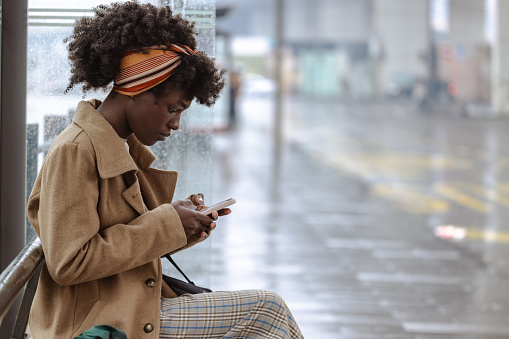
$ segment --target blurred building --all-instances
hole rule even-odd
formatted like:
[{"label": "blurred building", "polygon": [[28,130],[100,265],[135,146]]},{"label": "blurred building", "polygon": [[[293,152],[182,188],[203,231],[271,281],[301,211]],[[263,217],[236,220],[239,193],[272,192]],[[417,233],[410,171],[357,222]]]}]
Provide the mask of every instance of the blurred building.
[{"label": "blurred building", "polygon": [[263,0],[217,0],[217,9],[228,9],[227,13],[216,21],[218,32],[226,32],[232,41],[234,60],[246,73],[248,90],[261,83],[261,79],[275,79],[274,63],[276,38],[275,33],[277,19],[284,22],[282,39],[284,44],[283,91],[287,93],[349,100],[414,99],[423,93],[433,102],[438,104],[456,102],[465,105],[493,105],[498,112],[504,113],[505,89],[499,86],[503,83],[505,52],[502,34],[496,33],[503,30],[503,20],[499,20],[507,11],[503,2],[494,0],[353,0],[300,0],[284,1],[284,14],[276,18],[275,1]]}]

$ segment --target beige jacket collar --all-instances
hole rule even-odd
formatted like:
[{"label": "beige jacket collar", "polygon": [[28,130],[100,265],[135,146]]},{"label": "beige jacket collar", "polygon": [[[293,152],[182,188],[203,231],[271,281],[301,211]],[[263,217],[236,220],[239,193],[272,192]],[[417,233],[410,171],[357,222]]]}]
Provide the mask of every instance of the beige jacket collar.
[{"label": "beige jacket collar", "polygon": [[134,158],[142,169],[148,168],[156,158],[154,154],[145,146],[138,141],[134,135],[129,136],[127,140],[130,149],[131,157],[125,147],[122,140],[113,128],[96,109],[101,104],[100,100],[93,99],[89,101],[81,101],[78,105],[73,120],[73,122],[85,131],[89,137],[93,145],[96,155],[99,174],[102,179],[111,178],[120,175],[129,171],[137,171],[138,169],[133,159]]}]

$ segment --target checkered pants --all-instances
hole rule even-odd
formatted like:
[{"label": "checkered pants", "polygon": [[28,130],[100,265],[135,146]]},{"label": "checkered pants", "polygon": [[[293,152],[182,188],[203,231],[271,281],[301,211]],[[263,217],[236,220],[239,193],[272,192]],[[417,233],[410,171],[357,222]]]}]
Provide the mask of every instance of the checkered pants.
[{"label": "checkered pants", "polygon": [[205,293],[192,295],[186,294],[176,298],[162,299],[161,306],[160,329],[160,338],[177,338],[181,339],[196,338],[225,338],[247,339],[284,338],[299,339],[303,337],[290,311],[282,298],[276,293],[258,290],[248,290],[244,291],[222,292]]}]

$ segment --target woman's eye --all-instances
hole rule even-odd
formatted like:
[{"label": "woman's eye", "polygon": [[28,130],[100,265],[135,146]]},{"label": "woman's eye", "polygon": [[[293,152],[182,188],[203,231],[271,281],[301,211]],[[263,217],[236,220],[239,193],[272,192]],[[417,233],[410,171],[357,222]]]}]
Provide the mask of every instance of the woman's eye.
[{"label": "woman's eye", "polygon": [[176,110],[170,107],[169,106],[168,110],[171,114],[172,113],[178,112]]}]

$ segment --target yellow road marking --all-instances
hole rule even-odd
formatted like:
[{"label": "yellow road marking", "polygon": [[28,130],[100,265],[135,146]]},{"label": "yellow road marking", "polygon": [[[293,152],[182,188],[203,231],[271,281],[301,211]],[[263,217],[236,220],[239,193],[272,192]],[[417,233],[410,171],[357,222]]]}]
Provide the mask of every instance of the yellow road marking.
[{"label": "yellow road marking", "polygon": [[504,206],[509,207],[509,198],[501,195],[498,190],[489,188],[476,184],[466,183],[462,182],[460,183],[454,183],[454,186],[457,186],[462,189],[470,192],[477,195]]},{"label": "yellow road marking", "polygon": [[467,233],[466,235],[466,239],[473,239],[480,240],[488,242],[509,243],[509,233],[505,232],[500,232],[488,230],[478,229],[466,229]]},{"label": "yellow road marking", "polygon": [[484,150],[479,150],[481,151],[477,151],[477,157],[481,160],[486,161],[484,160],[489,160],[489,156],[488,152],[487,152]]},{"label": "yellow road marking", "polygon": [[450,185],[444,183],[435,185],[435,190],[439,193],[453,201],[459,204],[467,207],[476,211],[483,213],[487,213],[491,210],[490,206],[468,195],[462,193]]},{"label": "yellow road marking", "polygon": [[450,209],[449,204],[444,200],[418,192],[419,188],[406,185],[398,185],[398,186],[387,184],[377,184],[372,187],[374,193],[387,199],[396,202],[400,208],[408,212],[419,214],[444,213]]},{"label": "yellow road marking", "polygon": [[[383,139],[378,144],[375,137],[368,137],[361,140],[346,134],[338,134],[325,125],[317,130],[314,141],[318,141],[320,135],[329,141],[327,149],[323,149],[324,144],[319,142],[308,142],[301,140],[303,146],[312,157],[320,162],[325,163],[350,176],[362,178],[369,182],[379,178],[391,181],[410,181],[425,180],[431,171],[447,169],[471,169],[475,160],[452,156],[445,154],[430,154],[419,152],[386,152],[382,149],[378,150],[366,150],[366,144],[383,147]],[[509,192],[509,185],[497,186],[496,190],[486,190],[482,186],[464,183],[448,184],[442,183],[435,186],[436,192],[462,206],[481,213],[489,213],[494,206],[490,202],[496,203],[509,207],[509,197],[500,195],[502,190]],[[442,213],[448,211],[450,207],[449,203],[441,198],[423,193],[421,187],[405,188],[384,187],[375,185],[373,192],[395,202],[406,211],[416,213]],[[459,145],[457,149],[462,153],[475,152],[480,158],[486,158],[486,152],[471,150],[467,145]],[[475,198],[474,196],[479,196],[490,201]],[[503,157],[503,161],[509,161],[508,157]],[[407,139],[411,139],[410,134]]]},{"label": "yellow road marking", "polygon": [[509,192],[509,184],[499,184],[498,186],[498,190],[499,189],[503,191]]},{"label": "yellow road marking", "polygon": [[458,152],[462,155],[468,155],[470,150],[468,146],[463,145],[459,145],[461,146],[458,146]]},{"label": "yellow road marking", "polygon": [[474,228],[470,228],[452,225],[443,225],[435,228],[435,235],[440,238],[445,239],[458,241],[471,240],[477,240],[486,242],[509,243],[509,232],[502,232],[495,230],[490,230]]},{"label": "yellow road marking", "polygon": [[501,156],[499,159],[499,163],[500,165],[505,167],[509,166],[509,158],[504,156]]}]

